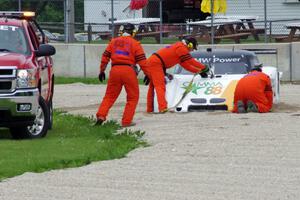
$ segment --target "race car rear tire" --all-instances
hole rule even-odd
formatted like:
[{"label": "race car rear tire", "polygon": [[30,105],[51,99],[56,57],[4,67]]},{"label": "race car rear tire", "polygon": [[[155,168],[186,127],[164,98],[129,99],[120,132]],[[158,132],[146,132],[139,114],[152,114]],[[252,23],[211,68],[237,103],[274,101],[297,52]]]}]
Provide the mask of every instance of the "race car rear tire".
[{"label": "race car rear tire", "polygon": [[10,129],[11,134],[14,140],[15,139],[31,139],[45,137],[49,128],[49,109],[45,100],[41,97],[39,97],[39,103],[38,112],[36,117],[32,126],[28,126],[12,127]]}]

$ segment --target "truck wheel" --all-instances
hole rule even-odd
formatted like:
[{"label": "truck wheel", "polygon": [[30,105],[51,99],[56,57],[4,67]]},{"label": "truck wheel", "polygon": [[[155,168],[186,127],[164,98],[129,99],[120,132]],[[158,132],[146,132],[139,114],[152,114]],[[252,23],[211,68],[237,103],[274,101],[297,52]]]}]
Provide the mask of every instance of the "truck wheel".
[{"label": "truck wheel", "polygon": [[39,105],[37,115],[34,121],[34,124],[31,126],[16,127],[10,128],[10,131],[14,139],[20,139],[29,138],[31,139],[44,137],[47,133],[49,126],[49,109],[45,101],[42,97],[39,97]]},{"label": "truck wheel", "polygon": [[53,108],[52,97],[48,104],[49,110],[49,125],[48,129],[51,130],[53,125]]}]

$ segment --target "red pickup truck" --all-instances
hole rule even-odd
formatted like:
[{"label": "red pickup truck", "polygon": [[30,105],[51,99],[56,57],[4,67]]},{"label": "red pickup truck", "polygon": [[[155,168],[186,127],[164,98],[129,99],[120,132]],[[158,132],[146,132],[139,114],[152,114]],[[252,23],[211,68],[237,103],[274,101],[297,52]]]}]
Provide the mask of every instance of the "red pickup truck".
[{"label": "red pickup truck", "polygon": [[53,118],[53,109],[52,100],[54,88],[54,83],[53,64],[51,56],[55,54],[55,48],[45,42],[46,38],[42,30],[35,20],[35,12],[4,12],[0,11],[0,127],[9,127],[13,139],[32,138],[37,138],[44,137],[52,126]]}]

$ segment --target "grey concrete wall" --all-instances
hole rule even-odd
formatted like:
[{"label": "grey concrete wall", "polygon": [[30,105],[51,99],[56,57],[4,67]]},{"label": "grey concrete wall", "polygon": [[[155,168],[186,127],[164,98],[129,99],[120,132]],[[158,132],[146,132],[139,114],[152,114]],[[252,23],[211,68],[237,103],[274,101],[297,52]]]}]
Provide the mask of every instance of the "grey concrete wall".
[{"label": "grey concrete wall", "polygon": [[[99,71],[99,67],[101,56],[106,47],[106,44],[63,44],[53,43],[57,51],[56,55],[53,56],[54,62],[54,69],[56,76],[77,77],[97,77]],[[292,43],[279,43],[257,44],[242,44],[220,45],[216,45],[212,48],[241,49],[271,49],[276,50],[277,54],[258,54],[258,57],[265,66],[273,66],[278,67],[279,71],[283,72],[282,80],[287,81],[300,81],[300,42],[296,42]],[[159,45],[155,44],[153,45],[143,45],[147,57],[157,50],[165,46],[166,45]],[[198,49],[212,47],[209,45],[200,45]],[[110,66],[109,64],[107,71],[109,71]],[[140,73],[140,77],[144,74]],[[173,72],[171,68],[170,72]]]},{"label": "grey concrete wall", "polygon": [[291,65],[291,75],[290,79],[293,81],[299,81],[300,79],[300,42],[296,42],[298,43],[292,43],[291,46],[291,58],[292,56],[290,67]]},{"label": "grey concrete wall", "polygon": [[84,75],[84,58],[85,58],[82,45],[59,44],[58,44],[55,44],[56,52],[57,53],[53,56],[54,64],[54,71],[56,75],[57,76],[76,77],[80,77]]}]

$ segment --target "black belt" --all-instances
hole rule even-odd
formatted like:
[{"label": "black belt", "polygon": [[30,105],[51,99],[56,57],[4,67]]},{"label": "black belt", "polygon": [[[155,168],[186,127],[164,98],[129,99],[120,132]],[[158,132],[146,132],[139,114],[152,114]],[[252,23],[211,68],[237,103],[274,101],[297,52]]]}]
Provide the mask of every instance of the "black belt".
[{"label": "black belt", "polygon": [[165,76],[166,74],[166,67],[165,63],[159,54],[155,53],[152,54],[155,55],[158,59],[159,57],[159,59],[161,62]]},{"label": "black belt", "polygon": [[136,75],[138,75],[139,71],[136,65],[130,64],[126,64],[122,63],[124,64],[121,63],[117,64],[119,63],[115,63],[111,64],[112,68],[114,66],[129,66],[130,67],[135,71]]},{"label": "black belt", "polygon": [[116,64],[112,64],[112,66],[128,66],[133,67],[135,65],[127,64],[122,64],[114,63]]}]

